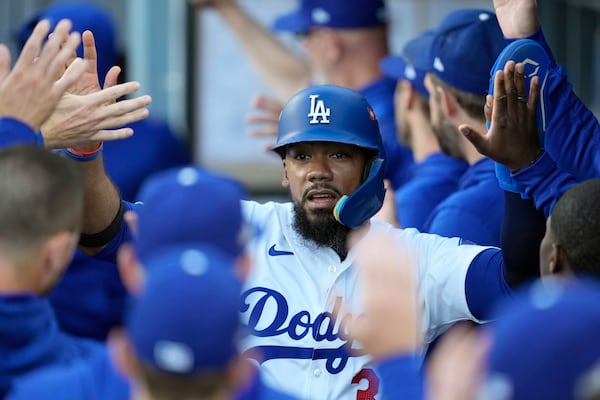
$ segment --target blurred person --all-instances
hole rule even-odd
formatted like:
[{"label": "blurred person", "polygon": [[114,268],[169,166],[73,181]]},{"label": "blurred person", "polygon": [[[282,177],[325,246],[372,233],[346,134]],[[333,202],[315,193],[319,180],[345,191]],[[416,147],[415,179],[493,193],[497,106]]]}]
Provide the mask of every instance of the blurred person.
[{"label": "blurred person", "polygon": [[[77,251],[69,269],[50,296],[62,328],[76,335],[103,340],[111,327],[121,322],[126,292],[119,279],[117,271],[113,266],[88,256],[81,251]],[[134,199],[143,180],[152,173],[177,165],[184,165],[191,162],[189,151],[165,122],[155,117],[151,117],[128,124],[122,128],[136,133],[125,140],[106,142],[103,145],[104,162],[107,173],[114,182],[124,199]],[[54,22],[62,18],[68,18],[73,21],[73,30],[81,32],[89,30],[94,34],[97,71],[100,86],[104,86],[104,78],[112,66],[118,65],[121,59],[117,46],[117,33],[112,16],[101,6],[88,2],[57,2],[39,11],[22,26],[18,33],[20,44],[27,37],[35,24],[41,19],[47,19]],[[77,49],[78,56],[83,56],[85,49],[83,45]],[[74,302],[72,298],[77,298],[81,301]]]},{"label": "blurred person", "polygon": [[298,91],[312,84],[334,84],[354,89],[362,93],[372,105],[380,124],[387,160],[384,174],[395,190],[409,180],[412,175],[411,168],[413,163],[411,151],[398,142],[394,121],[393,97],[396,81],[384,76],[379,67],[379,63],[388,53],[387,21],[385,3],[381,0],[354,0],[350,2],[341,0],[300,0],[298,9],[275,20],[273,26],[275,31],[288,31],[300,35],[307,57],[296,54],[254,20],[234,0],[188,0],[194,7],[210,7],[217,11],[237,38],[262,80],[277,94],[279,102],[259,97],[254,104],[268,115],[257,118],[261,121],[271,121],[273,127],[270,131],[271,136],[277,136],[276,124],[282,103]]},{"label": "blurred person", "polygon": [[3,195],[0,200],[0,244],[2,256],[0,263],[0,311],[2,318],[0,341],[0,395],[4,396],[11,387],[14,380],[45,367],[70,364],[79,359],[92,358],[99,350],[100,344],[87,340],[70,337],[60,330],[49,302],[45,297],[64,273],[72,257],[82,229],[84,201],[83,176],[74,163],[44,149],[33,146],[18,145],[0,150],[0,184]]},{"label": "blurred person", "polygon": [[133,300],[128,311],[124,328],[111,333],[109,343],[115,350],[116,358],[121,370],[126,371],[135,388],[131,398],[160,399],[199,399],[203,398],[226,399],[242,398],[255,399],[291,399],[291,397],[274,392],[256,379],[257,367],[238,352],[237,343],[243,331],[239,319],[239,299],[242,284],[234,269],[234,259],[210,246],[187,245],[168,247],[149,256],[145,265],[148,271],[146,283],[139,296]]},{"label": "blurred person", "polygon": [[426,220],[438,204],[458,189],[459,179],[469,165],[463,160],[457,159],[443,153],[431,124],[429,105],[429,94],[424,85],[425,71],[415,68],[411,60],[427,58],[428,54],[419,45],[421,37],[432,35],[432,31],[427,31],[412,39],[403,46],[402,55],[385,57],[381,63],[382,71],[388,76],[398,80],[394,99],[396,124],[400,137],[400,142],[412,150],[415,162],[412,179],[395,192],[394,210],[390,211],[391,215],[396,215],[396,220],[387,222],[397,223],[404,228],[413,227],[422,231]]},{"label": "blurred person", "polygon": [[480,9],[459,9],[448,14],[441,22],[431,36],[423,37],[417,45],[427,49],[429,56],[421,60],[415,60],[415,67],[427,71],[425,85],[430,95],[430,106],[432,126],[442,149],[448,155],[467,162],[470,166],[460,178],[458,190],[439,204],[430,215],[423,227],[423,231],[449,237],[456,236],[479,244],[499,246],[502,227],[504,194],[497,181],[494,162],[484,156],[459,132],[458,127],[467,123],[477,127],[478,131],[485,131],[485,117],[483,111],[489,80],[489,71],[505,44],[496,16],[493,12]]}]

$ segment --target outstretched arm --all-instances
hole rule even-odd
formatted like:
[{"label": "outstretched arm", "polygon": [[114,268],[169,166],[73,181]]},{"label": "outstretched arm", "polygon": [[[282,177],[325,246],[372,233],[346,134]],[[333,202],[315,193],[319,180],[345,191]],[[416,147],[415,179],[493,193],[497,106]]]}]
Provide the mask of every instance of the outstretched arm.
[{"label": "outstretched arm", "polygon": [[[76,148],[67,148],[64,153],[69,157],[78,161],[84,174],[85,182],[85,203],[82,233],[80,247],[86,254],[95,254],[105,247],[116,234],[122,223],[123,209],[120,195],[116,187],[105,171],[102,153],[102,141],[88,141]],[[105,89],[101,92],[96,67],[96,50],[93,35],[89,30],[83,33],[84,53],[84,59],[88,61],[88,68],[85,73],[70,90],[72,95],[83,96],[100,97],[103,92],[108,93],[115,92],[115,96],[119,94],[116,84],[120,69],[116,67],[111,68],[105,77]],[[114,96],[108,102],[104,103],[107,107],[119,106]],[[142,107],[140,115],[143,119],[148,115],[148,111]],[[129,83],[134,89],[140,86],[136,83]],[[91,128],[91,138],[97,132]],[[93,129],[99,129],[96,125]]]},{"label": "outstretched arm", "polygon": [[536,0],[494,0],[494,7],[497,18],[503,33],[506,38],[516,39],[528,37],[537,31],[540,27]]},{"label": "outstretched arm", "polygon": [[189,0],[190,4],[196,8],[211,7],[217,11],[234,34],[263,82],[273,90],[282,100],[286,100],[309,83],[310,77],[309,69],[305,60],[285,46],[275,35],[267,30],[251,17],[234,0]]}]

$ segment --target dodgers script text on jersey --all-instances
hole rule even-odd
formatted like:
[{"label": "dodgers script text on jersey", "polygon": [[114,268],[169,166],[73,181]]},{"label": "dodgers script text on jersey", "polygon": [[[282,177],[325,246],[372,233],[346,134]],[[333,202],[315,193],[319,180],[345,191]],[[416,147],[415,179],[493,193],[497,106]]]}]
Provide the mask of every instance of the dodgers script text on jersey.
[{"label": "dodgers script text on jersey", "polygon": [[[265,204],[243,201],[245,218],[262,232],[250,245],[249,251],[254,257],[255,265],[246,283],[240,306],[243,320],[250,333],[243,345],[245,352],[257,351],[257,360],[268,383],[277,388],[305,399],[349,399],[356,400],[377,399],[381,389],[378,377],[372,370],[369,357],[362,354],[359,343],[348,342],[348,323],[353,314],[358,315],[361,311],[360,290],[356,272],[351,266],[354,259],[352,250],[343,262],[333,249],[310,245],[293,230],[293,207],[291,203],[280,204],[271,202]],[[448,239],[433,235],[419,234],[415,229],[394,230],[399,241],[403,241],[414,251],[419,270],[419,288],[422,300],[424,338],[429,342],[456,320],[474,319],[467,306],[464,285],[467,268],[474,257],[485,248],[476,246],[461,244],[459,239]],[[388,225],[372,219],[369,229],[394,229]]]}]

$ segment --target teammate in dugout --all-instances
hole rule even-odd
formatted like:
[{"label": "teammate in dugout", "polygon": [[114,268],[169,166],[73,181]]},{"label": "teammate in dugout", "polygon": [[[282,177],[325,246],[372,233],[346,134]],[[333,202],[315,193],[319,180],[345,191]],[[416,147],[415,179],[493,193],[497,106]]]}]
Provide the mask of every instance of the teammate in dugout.
[{"label": "teammate in dugout", "polygon": [[[501,249],[464,243],[460,238],[448,238],[420,233],[413,229],[395,229],[389,225],[371,218],[381,206],[384,197],[382,144],[376,117],[366,100],[353,90],[331,85],[309,87],[290,98],[280,117],[278,141],[274,150],[281,154],[283,165],[283,185],[289,188],[293,201],[288,203],[242,201],[246,220],[261,232],[246,248],[256,262],[246,281],[241,303],[242,319],[250,333],[242,349],[260,353],[261,372],[269,385],[302,398],[376,398],[381,388],[377,373],[373,371],[370,358],[350,338],[348,330],[352,315],[342,310],[355,310],[355,316],[361,312],[358,275],[352,266],[355,256],[345,241],[349,233],[358,230],[363,236],[379,230],[392,231],[395,239],[414,252],[423,319],[422,325],[424,342],[428,343],[458,320],[484,320],[490,306],[498,299],[510,294],[511,290],[503,275],[504,269]],[[102,253],[106,257],[119,243],[118,237]],[[114,197],[103,203],[111,207],[121,199]]]}]

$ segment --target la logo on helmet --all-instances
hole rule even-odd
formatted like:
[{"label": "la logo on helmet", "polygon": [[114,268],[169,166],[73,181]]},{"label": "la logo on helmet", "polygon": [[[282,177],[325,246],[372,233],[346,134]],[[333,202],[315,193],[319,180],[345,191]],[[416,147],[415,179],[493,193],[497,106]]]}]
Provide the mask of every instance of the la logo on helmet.
[{"label": "la logo on helmet", "polygon": [[311,118],[308,124],[318,124],[323,123],[327,124],[331,122],[329,119],[331,112],[330,108],[326,107],[323,100],[317,100],[320,95],[310,95],[309,97],[311,101],[310,110],[307,116]]}]

